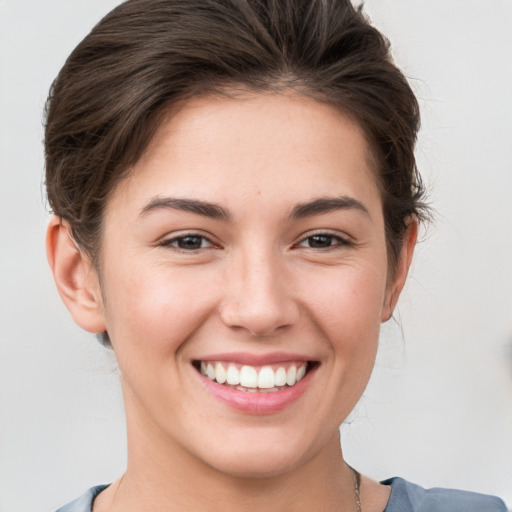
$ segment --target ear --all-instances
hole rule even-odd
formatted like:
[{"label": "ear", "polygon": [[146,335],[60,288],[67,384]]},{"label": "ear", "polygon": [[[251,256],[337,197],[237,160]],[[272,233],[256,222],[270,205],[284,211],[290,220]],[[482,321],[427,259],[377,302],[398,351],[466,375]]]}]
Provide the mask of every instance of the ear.
[{"label": "ear", "polygon": [[418,231],[418,219],[413,215],[407,222],[407,229],[400,252],[393,278],[388,282],[386,294],[381,318],[381,322],[385,322],[391,318],[395,307],[406,280],[411,263],[417,239]]},{"label": "ear", "polygon": [[47,256],[59,294],[65,305],[76,323],[85,330],[94,333],[106,331],[101,291],[97,274],[89,259],[77,246],[72,237],[69,224],[58,217],[54,216],[49,223],[47,231],[46,244]]}]

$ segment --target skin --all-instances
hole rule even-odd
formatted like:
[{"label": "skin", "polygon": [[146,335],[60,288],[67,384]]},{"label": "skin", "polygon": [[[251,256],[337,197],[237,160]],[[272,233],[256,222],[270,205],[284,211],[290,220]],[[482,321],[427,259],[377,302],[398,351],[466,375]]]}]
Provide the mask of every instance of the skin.
[{"label": "skin", "polygon": [[[77,324],[91,332],[108,331],[119,364],[127,417],[128,463],[126,474],[96,498],[94,512],[125,510],[207,510],[326,511],[355,510],[353,475],[343,460],[337,429],[358,401],[367,384],[375,361],[380,324],[391,316],[408,271],[416,238],[416,222],[411,220],[396,271],[389,277],[381,199],[374,177],[367,141],[357,125],[331,107],[294,94],[248,96],[236,99],[200,98],[189,101],[166,120],[129,176],[117,186],[107,204],[101,248],[101,276],[71,241],[67,224],[54,217],[48,229],[48,254],[59,292]],[[303,395],[289,406],[273,414],[253,415],[232,409],[207,393],[192,362],[219,352],[259,355],[280,352],[300,354],[318,363]],[[363,511],[383,511],[391,489],[365,478],[361,488]],[[175,208],[166,198],[202,201],[220,206],[230,218],[217,218]],[[299,206],[321,198],[345,199],[345,206],[300,216],[289,215]],[[195,236],[193,249],[180,247],[186,234]]]}]

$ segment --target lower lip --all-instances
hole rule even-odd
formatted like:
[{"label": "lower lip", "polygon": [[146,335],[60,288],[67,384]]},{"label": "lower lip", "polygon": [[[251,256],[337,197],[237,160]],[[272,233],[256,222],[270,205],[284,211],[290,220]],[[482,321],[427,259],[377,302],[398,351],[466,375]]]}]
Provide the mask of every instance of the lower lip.
[{"label": "lower lip", "polygon": [[271,414],[276,413],[290,406],[300,398],[306,390],[316,369],[315,367],[307,373],[303,379],[293,386],[284,388],[276,392],[248,392],[242,391],[220,384],[208,378],[197,372],[197,374],[208,391],[216,398],[225,404],[236,410],[247,414],[260,415]]}]

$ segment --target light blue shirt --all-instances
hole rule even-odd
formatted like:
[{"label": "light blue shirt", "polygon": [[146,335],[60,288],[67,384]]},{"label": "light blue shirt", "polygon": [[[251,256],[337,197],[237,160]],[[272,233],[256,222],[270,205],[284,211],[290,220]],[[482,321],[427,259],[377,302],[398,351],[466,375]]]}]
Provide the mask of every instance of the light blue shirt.
[{"label": "light blue shirt", "polygon": [[[426,489],[398,477],[381,482],[385,485],[391,485],[391,492],[389,500],[384,512],[507,512],[504,502],[497,497],[465,491],[438,488]],[[94,499],[108,485],[101,485],[92,488],[79,498],[61,508],[56,512],[91,512]]]}]

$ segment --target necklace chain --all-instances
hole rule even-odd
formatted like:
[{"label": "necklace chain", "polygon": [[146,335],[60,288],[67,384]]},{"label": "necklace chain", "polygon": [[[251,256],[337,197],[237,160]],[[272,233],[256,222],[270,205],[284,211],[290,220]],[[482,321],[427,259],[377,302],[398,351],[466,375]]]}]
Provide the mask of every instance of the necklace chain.
[{"label": "necklace chain", "polygon": [[[353,475],[354,485],[355,500],[357,512],[362,512],[362,510],[360,498],[360,494],[361,476],[359,472],[350,466],[349,467],[351,470]],[[123,474],[115,491],[114,497],[113,501],[115,502],[115,498],[117,497],[117,493],[124,477],[124,474]]]},{"label": "necklace chain", "polygon": [[355,468],[349,467],[352,471],[353,475],[354,483],[355,501],[357,509],[357,512],[362,512],[362,510],[360,498],[360,494],[361,476],[359,472],[354,469]]}]

